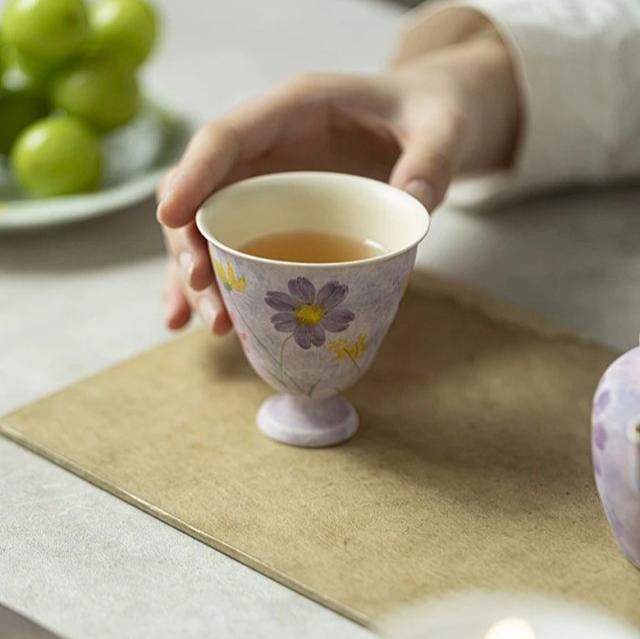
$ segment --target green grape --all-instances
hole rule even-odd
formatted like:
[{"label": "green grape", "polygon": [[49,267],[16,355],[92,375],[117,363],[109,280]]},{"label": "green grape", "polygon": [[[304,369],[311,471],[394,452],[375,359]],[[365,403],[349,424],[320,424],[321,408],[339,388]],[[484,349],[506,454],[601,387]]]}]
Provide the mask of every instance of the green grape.
[{"label": "green grape", "polygon": [[37,121],[24,130],[13,145],[10,158],[11,166],[17,179],[23,187],[34,195],[43,196],[53,196],[88,191],[96,188],[99,182],[102,159],[98,138],[86,124],[79,120],[70,116],[53,116]]},{"label": "green grape", "polygon": [[70,114],[83,119],[99,129],[107,130],[124,124],[134,116],[139,106],[139,92],[136,78],[132,69],[118,60],[100,59],[81,60],[70,66],[53,79],[51,87],[51,98],[54,105]]},{"label": "green grape", "polygon": [[56,67],[48,64],[38,59],[24,54],[20,52],[14,47],[6,44],[4,54],[6,68],[4,79],[4,85],[11,89],[22,90],[24,89],[48,99],[48,85]]},{"label": "green grape", "polygon": [[88,34],[88,19],[86,10],[82,0],[9,0],[4,11],[2,29],[5,41],[16,48],[19,52],[44,64],[54,64],[68,57],[80,49]]},{"label": "green grape", "polygon": [[0,154],[8,155],[15,140],[24,128],[47,114],[47,105],[41,98],[29,92],[5,90],[0,96],[0,138]]},{"label": "green grape", "polygon": [[2,38],[0,32],[0,85],[7,65],[7,50],[6,52],[7,47]]},{"label": "green grape", "polygon": [[53,67],[49,64],[39,59],[20,52],[14,48],[11,54],[14,64],[24,75],[28,77],[31,83],[44,85],[52,71]]},{"label": "green grape", "polygon": [[157,34],[157,20],[155,12],[152,6],[144,0],[98,0],[90,8],[91,45],[98,51],[113,57],[119,57],[130,65],[137,66],[143,63],[148,57],[153,47]]}]

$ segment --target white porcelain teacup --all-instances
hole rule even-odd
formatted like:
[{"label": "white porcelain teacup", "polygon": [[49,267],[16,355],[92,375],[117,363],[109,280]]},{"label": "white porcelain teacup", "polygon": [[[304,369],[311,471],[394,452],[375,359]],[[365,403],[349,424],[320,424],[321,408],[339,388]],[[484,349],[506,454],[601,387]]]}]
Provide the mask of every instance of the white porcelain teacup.
[{"label": "white porcelain teacup", "polygon": [[[356,382],[370,365],[393,320],[413,266],[418,243],[425,237],[429,226],[429,214],[419,202],[405,192],[375,180],[343,174],[319,172],[290,172],[251,178],[222,189],[204,202],[196,217],[197,226],[208,241],[218,285],[246,355],[257,374],[281,393],[267,399],[258,411],[257,422],[260,429],[272,439],[299,446],[324,446],[336,444],[350,438],[358,428],[358,417],[352,405],[339,394]],[[238,249],[256,238],[275,233],[305,230],[362,237],[381,245],[387,252],[378,256],[350,262],[303,263],[272,260],[243,253]]]}]

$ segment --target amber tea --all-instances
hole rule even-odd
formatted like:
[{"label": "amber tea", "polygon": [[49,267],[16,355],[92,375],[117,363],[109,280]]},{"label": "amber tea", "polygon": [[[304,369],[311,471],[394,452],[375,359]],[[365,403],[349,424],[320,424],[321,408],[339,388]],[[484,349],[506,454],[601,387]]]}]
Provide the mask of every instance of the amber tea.
[{"label": "amber tea", "polygon": [[268,234],[251,240],[240,247],[241,252],[254,256],[282,261],[306,263],[322,263],[345,262],[367,259],[381,255],[387,252],[380,244],[365,238],[348,235],[306,230],[297,230]]}]

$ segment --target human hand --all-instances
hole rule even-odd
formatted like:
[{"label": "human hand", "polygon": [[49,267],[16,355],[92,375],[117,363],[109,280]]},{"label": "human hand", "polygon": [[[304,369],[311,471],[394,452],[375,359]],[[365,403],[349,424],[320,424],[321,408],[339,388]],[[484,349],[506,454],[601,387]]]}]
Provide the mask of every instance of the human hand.
[{"label": "human hand", "polygon": [[201,128],[191,141],[181,161],[159,189],[158,218],[163,227],[170,257],[165,295],[166,323],[172,329],[183,327],[196,309],[206,326],[216,334],[224,334],[232,327],[215,283],[205,241],[194,226],[195,211],[210,194],[225,185],[250,176],[290,170],[322,170],[358,174],[386,181],[411,193],[431,212],[441,201],[453,176],[460,172],[486,169],[506,164],[512,153],[518,125],[518,101],[509,55],[499,37],[483,32],[482,37],[411,59],[381,75],[369,77],[326,74],[314,74],[298,77]]}]

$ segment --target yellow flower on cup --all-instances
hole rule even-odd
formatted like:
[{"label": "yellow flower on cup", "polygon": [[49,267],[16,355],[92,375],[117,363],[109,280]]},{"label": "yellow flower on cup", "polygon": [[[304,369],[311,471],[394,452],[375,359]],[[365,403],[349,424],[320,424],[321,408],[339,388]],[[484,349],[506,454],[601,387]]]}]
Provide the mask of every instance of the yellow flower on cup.
[{"label": "yellow flower on cup", "polygon": [[231,263],[227,261],[226,269],[220,261],[214,259],[214,270],[222,286],[228,291],[235,291],[241,293],[245,291],[246,285],[246,281],[244,275],[238,278],[235,273]]},{"label": "yellow flower on cup", "polygon": [[357,339],[351,342],[344,338],[339,338],[328,342],[327,347],[334,355],[337,361],[338,360],[350,359],[355,366],[359,368],[356,360],[360,358],[366,351],[367,347],[366,337],[364,334],[360,334]]}]

